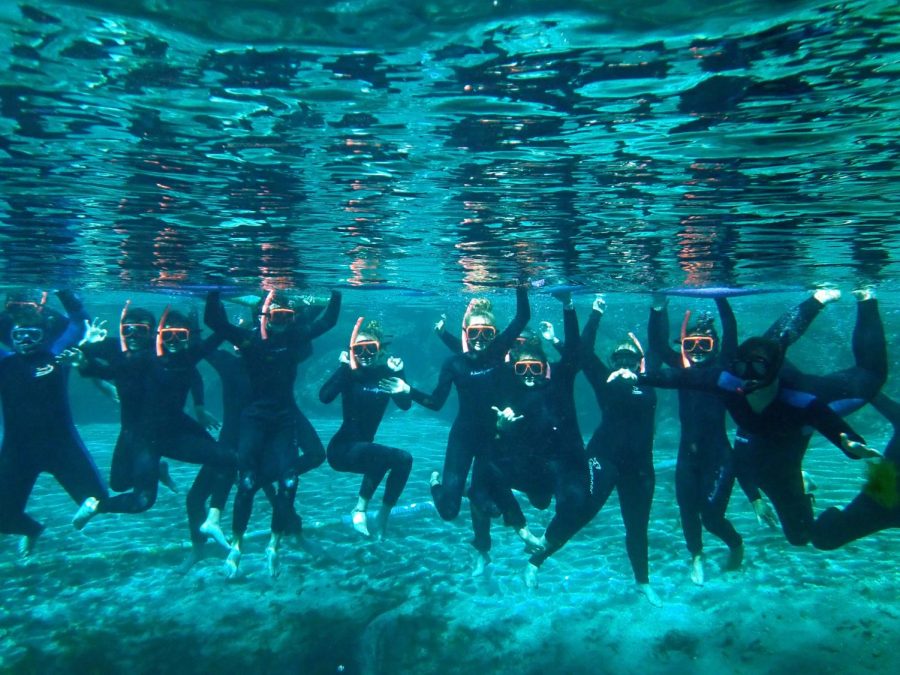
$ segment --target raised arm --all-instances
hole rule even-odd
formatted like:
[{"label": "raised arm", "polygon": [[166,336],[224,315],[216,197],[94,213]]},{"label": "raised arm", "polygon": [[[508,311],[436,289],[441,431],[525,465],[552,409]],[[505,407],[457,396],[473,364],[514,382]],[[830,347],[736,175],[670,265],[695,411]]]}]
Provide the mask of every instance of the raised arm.
[{"label": "raised arm", "polygon": [[240,347],[250,338],[251,332],[230,323],[225,308],[218,291],[210,291],[207,297],[204,313],[204,323],[213,331],[232,344]]},{"label": "raised arm", "polygon": [[682,366],[680,351],[673,348],[669,342],[669,328],[668,301],[665,296],[658,294],[653,297],[648,324],[648,355],[651,354],[661,362],[673,368],[677,368]]},{"label": "raised arm", "polygon": [[585,375],[595,390],[605,382],[610,373],[609,368],[604,365],[595,352],[595,340],[603,313],[602,306],[596,300],[580,339],[580,362]]},{"label": "raised arm", "polygon": [[84,335],[85,329],[85,322],[89,322],[90,318],[81,301],[74,293],[68,290],[59,290],[57,295],[67,313],[68,323],[64,331],[51,346],[50,351],[53,355],[58,355],[67,348],[77,344]]},{"label": "raised arm", "polygon": [[737,352],[738,340],[737,324],[735,315],[726,297],[720,297],[715,299],[716,304],[722,326],[720,354],[721,362],[727,364],[733,359]]},{"label": "raised arm", "polygon": [[309,337],[313,339],[323,334],[335,326],[337,322],[340,310],[342,298],[341,293],[336,290],[332,290],[328,304],[323,313],[312,322],[309,326]]},{"label": "raised arm", "polygon": [[319,393],[319,398],[322,403],[329,404],[344,390],[346,382],[348,381],[351,374],[351,369],[348,363],[342,363],[322,386]]},{"label": "raised arm", "polygon": [[531,317],[531,313],[526,286],[517,286],[516,292],[517,306],[514,318],[504,331],[502,331],[492,343],[489,348],[493,352],[499,351],[505,353],[510,350],[515,343],[518,336],[522,333]]}]

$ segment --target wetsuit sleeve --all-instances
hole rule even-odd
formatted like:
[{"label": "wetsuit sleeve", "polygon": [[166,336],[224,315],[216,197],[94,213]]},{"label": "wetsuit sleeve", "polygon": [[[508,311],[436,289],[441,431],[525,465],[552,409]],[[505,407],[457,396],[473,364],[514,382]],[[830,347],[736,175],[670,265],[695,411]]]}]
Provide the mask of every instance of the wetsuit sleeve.
[{"label": "wetsuit sleeve", "polygon": [[669,319],[667,309],[657,310],[651,308],[648,323],[648,353],[653,355],[663,363],[673,368],[681,367],[681,356],[679,351],[672,348],[669,342]]},{"label": "wetsuit sleeve", "polygon": [[591,384],[595,391],[603,384],[611,371],[602,362],[593,350],[602,314],[601,312],[592,310],[580,340],[580,349],[581,355],[580,362],[586,377]]},{"label": "wetsuit sleeve", "polygon": [[412,386],[410,393],[411,400],[426,408],[433,410],[440,410],[445,403],[451,390],[454,379],[454,367],[455,357],[450,357],[442,367],[437,385],[430,395]]},{"label": "wetsuit sleeve", "polygon": [[725,382],[721,377],[723,370],[719,368],[683,368],[677,369],[665,368],[640,374],[638,378],[640,384],[659,388],[676,389],[686,388],[712,392],[734,391],[727,384],[731,381]]},{"label": "wetsuit sleeve", "polygon": [[188,359],[195,365],[201,360],[216,350],[222,343],[225,339],[224,335],[218,332],[214,331],[212,335],[204,339],[200,342],[190,347],[187,353]]},{"label": "wetsuit sleeve", "polygon": [[321,402],[327,404],[332,402],[338,395],[342,393],[349,379],[351,370],[348,364],[342,363],[338,368],[320,388],[319,397]]},{"label": "wetsuit sleeve", "polygon": [[438,332],[438,336],[441,341],[453,354],[462,353],[462,346],[461,339],[456,338],[448,330],[442,330]]},{"label": "wetsuit sleeve", "polygon": [[721,362],[726,364],[731,362],[737,353],[738,340],[737,333],[737,323],[735,315],[727,298],[722,297],[714,299],[716,304],[723,330],[722,332],[720,356]]},{"label": "wetsuit sleeve", "polygon": [[[393,394],[391,397],[397,407],[403,410],[410,410],[412,403],[412,401],[410,393]],[[405,371],[401,369],[398,373],[390,373],[387,375],[395,375],[405,381],[406,379]]]},{"label": "wetsuit sleeve", "polygon": [[799,339],[806,331],[821,311],[825,306],[813,297],[809,297],[797,306],[785,312],[768,328],[764,335],[767,338],[777,340],[785,349]]},{"label": "wetsuit sleeve", "polygon": [[560,343],[554,343],[561,355],[561,362],[565,363],[574,369],[577,365],[581,357],[581,340],[577,314],[574,307],[566,307],[563,311],[564,342],[560,348]]},{"label": "wetsuit sleeve", "polygon": [[223,339],[239,347],[250,338],[251,332],[230,323],[225,308],[218,291],[211,291],[207,296],[204,314],[204,323]]},{"label": "wetsuit sleeve", "polygon": [[85,363],[78,369],[79,374],[84,377],[93,378],[98,378],[106,380],[112,380],[116,377],[117,369],[108,362],[86,355]]},{"label": "wetsuit sleeve", "polygon": [[315,319],[309,326],[308,335],[311,340],[328,331],[336,325],[341,305],[342,297],[340,291],[332,290],[328,304],[322,315]]},{"label": "wetsuit sleeve", "polygon": [[51,346],[50,351],[52,355],[57,355],[67,348],[77,344],[84,336],[85,329],[84,322],[89,320],[89,316],[85,310],[83,304],[72,291],[61,290],[56,293],[67,312],[68,324],[65,330]]},{"label": "wetsuit sleeve", "polygon": [[860,459],[843,449],[840,436],[842,433],[847,435],[851,441],[865,443],[864,439],[840,416],[819,399],[815,399],[808,407],[807,411],[810,417],[808,423],[812,426],[849,457],[853,459]]},{"label": "wetsuit sleeve", "polygon": [[516,290],[517,306],[516,313],[511,323],[497,337],[491,344],[489,348],[492,352],[499,352],[504,353],[510,350],[515,343],[516,339],[525,328],[531,317],[531,313],[526,286],[519,286]]},{"label": "wetsuit sleeve", "polygon": [[190,391],[194,406],[205,406],[205,398],[204,383],[198,368],[194,367],[191,372]]}]

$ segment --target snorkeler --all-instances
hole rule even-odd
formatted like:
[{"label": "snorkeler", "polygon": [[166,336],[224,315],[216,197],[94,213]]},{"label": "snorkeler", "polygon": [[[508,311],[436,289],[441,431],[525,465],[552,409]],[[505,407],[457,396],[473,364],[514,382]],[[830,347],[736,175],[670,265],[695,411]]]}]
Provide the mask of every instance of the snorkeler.
[{"label": "snorkeler", "polygon": [[860,493],[845,508],[830,507],[821,513],[813,525],[811,543],[819,550],[834,550],[856,540],[886,529],[900,527],[900,404],[880,392],[871,401],[872,406],[889,421],[893,429],[893,434],[884,451],[883,461],[868,465],[868,481]]},{"label": "snorkeler", "polygon": [[[98,513],[143,513],[156,503],[161,458],[165,457],[203,466],[187,495],[186,504],[192,549],[186,568],[201,558],[207,535],[199,530],[206,514],[206,500],[214,490],[213,484],[227,485],[232,481],[236,463],[234,455],[215,441],[202,424],[184,412],[185,403],[192,384],[197,363],[221,343],[221,336],[214,335],[201,341],[191,341],[192,323],[187,316],[167,308],[160,319],[155,335],[155,352],[140,354],[134,358],[147,361],[143,398],[138,417],[134,424],[132,490],[106,499],[87,499],[73,518],[73,526],[80,530]],[[137,366],[138,361],[123,360],[110,365],[106,374],[115,380],[117,369],[126,371]],[[215,479],[208,480],[203,476],[211,472]],[[95,365],[85,367],[102,369]]]},{"label": "snorkeler", "polygon": [[389,516],[405,486],[412,467],[413,457],[406,451],[376,443],[374,438],[390,399],[402,410],[408,410],[411,405],[408,385],[398,385],[396,390],[387,391],[379,384],[386,378],[404,379],[402,359],[387,354],[381,328],[377,322],[371,321],[364,325],[361,316],[357,321],[350,339],[348,351],[341,354],[341,365],[321,387],[319,398],[324,403],[331,403],[337,396],[341,395],[343,419],[342,424],[327,446],[328,464],[337,471],[364,474],[356,505],[351,514],[352,525],[356,531],[365,536],[370,536],[366,512],[368,504],[381,481],[387,475],[382,504],[376,516],[376,531],[380,537],[384,537]]},{"label": "snorkeler", "polygon": [[[279,546],[284,534],[299,534],[299,522],[293,509],[299,475],[318,467],[325,459],[325,449],[310,422],[297,406],[293,392],[299,362],[308,356],[312,348],[312,340],[336,325],[341,303],[341,294],[333,290],[328,304],[322,315],[309,322],[298,322],[295,309],[287,302],[278,302],[274,289],[268,293],[259,310],[259,325],[251,329],[230,324],[218,292],[211,292],[208,297],[205,319],[208,326],[238,348],[249,379],[250,391],[249,402],[241,415],[238,451],[238,487],[234,502],[232,545],[226,561],[226,577],[235,578],[239,571],[244,536],[249,522],[255,494],[265,482],[277,482],[276,500],[272,512],[270,540],[266,548],[267,567],[271,576],[279,575]],[[304,454],[298,458],[298,445]]]},{"label": "snorkeler", "polygon": [[[500,509],[505,524],[513,528],[531,553],[525,572],[526,587],[537,587],[537,573],[543,562],[562,547],[581,527],[588,489],[583,442],[578,424],[574,398],[574,380],[579,368],[580,340],[577,316],[568,293],[557,296],[563,304],[565,340],[561,347],[561,359],[550,364],[537,337],[527,338],[513,347],[496,399],[496,438],[487,454],[474,458],[470,501],[475,538],[473,544],[486,564],[491,544],[489,506],[482,492]],[[537,538],[528,529],[525,517],[512,489],[524,492],[535,507],[545,510],[555,497],[555,512],[542,538]]]},{"label": "snorkeler", "polygon": [[[505,356],[531,317],[526,287],[521,285],[516,288],[517,307],[515,317],[503,332],[498,332],[490,301],[481,298],[471,300],[462,320],[462,351],[448,358],[442,366],[437,385],[430,395],[412,387],[410,394],[412,400],[431,410],[441,410],[455,384],[458,396],[458,411],[449,433],[443,471],[443,475],[434,470],[430,479],[432,496],[440,517],[445,520],[454,520],[459,512],[466,480],[474,457],[485,452],[495,433],[496,416],[492,408],[499,369],[503,366]],[[391,387],[400,385],[392,382]]]},{"label": "snorkeler", "polygon": [[[723,400],[714,393],[689,389],[678,389],[678,396],[681,431],[675,470],[675,490],[685,542],[691,558],[691,581],[701,586],[704,582],[702,526],[723,541],[730,552],[723,569],[734,570],[740,566],[743,556],[743,541],[725,514],[734,483],[732,449],[726,430],[726,411]],[[737,330],[735,316],[726,298],[715,298],[723,330],[719,337],[712,315],[705,313],[694,321],[690,323],[691,311],[686,312],[682,326],[678,350],[672,349],[668,342],[668,325],[667,300],[665,296],[654,296],[648,327],[649,349],[670,367],[703,369],[730,363],[737,346]],[[753,503],[759,514],[764,502],[759,500]]]},{"label": "snorkeler", "polygon": [[38,475],[43,472],[50,472],[78,505],[88,499],[106,498],[107,491],[95,463],[86,449],[73,423],[68,396],[68,366],[59,358],[65,349],[75,346],[82,337],[87,316],[80,301],[71,293],[60,291],[58,295],[68,315],[67,327],[55,341],[49,340],[49,329],[44,312],[30,311],[17,316],[9,331],[14,352],[0,351],[0,396],[5,424],[0,459],[0,532],[23,535],[18,550],[24,558],[32,553],[43,526],[25,513],[25,507]]},{"label": "snorkeler", "polygon": [[8,292],[4,306],[0,314],[0,343],[13,348],[10,333],[12,326],[19,320],[37,314],[41,316],[46,332],[47,344],[52,344],[66,331],[69,321],[67,317],[47,304],[48,292],[20,290]]},{"label": "snorkeler", "polygon": [[763,337],[752,337],[742,342],[727,369],[721,367],[660,370],[639,375],[626,375],[642,384],[671,388],[689,387],[717,393],[740,429],[746,466],[754,483],[768,496],[776,510],[787,540],[793,545],[805,545],[809,540],[813,520],[812,501],[804,488],[802,461],[810,440],[810,428],[818,431],[853,459],[878,456],[848,424],[822,400],[808,393],[791,389],[779,377],[784,359],[784,348],[778,341]]},{"label": "snorkeler", "polygon": [[602,416],[601,424],[595,431],[586,448],[590,482],[586,523],[602,509],[614,488],[618,495],[625,532],[626,548],[638,589],[655,606],[661,606],[661,600],[649,582],[648,535],[649,519],[655,485],[655,474],[652,457],[657,399],[655,391],[633,380],[637,373],[647,369],[646,358],[636,337],[632,334],[617,344],[610,357],[610,365],[604,364],[595,353],[594,346],[600,321],[605,309],[605,301],[599,295],[593,303],[591,315],[584,329],[581,346],[583,370],[594,391]]}]

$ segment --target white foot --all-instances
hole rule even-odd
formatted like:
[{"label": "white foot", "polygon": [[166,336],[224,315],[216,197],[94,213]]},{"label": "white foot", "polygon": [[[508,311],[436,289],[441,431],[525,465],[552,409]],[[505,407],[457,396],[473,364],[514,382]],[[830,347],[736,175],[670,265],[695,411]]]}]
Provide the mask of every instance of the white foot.
[{"label": "white foot", "polygon": [[483,576],[485,573],[487,565],[492,561],[488,553],[484,552],[476,551],[473,557],[471,577],[476,577]]},{"label": "white foot", "polygon": [[530,532],[526,526],[516,531],[516,532],[519,537],[525,544],[525,551],[530,554],[543,550],[546,546],[546,539],[543,537],[539,538]]},{"label": "white foot", "polygon": [[268,571],[271,578],[277,578],[280,574],[280,564],[278,550],[272,546],[268,546],[265,551]]},{"label": "white foot", "polygon": [[159,478],[159,482],[172,492],[176,494],[179,493],[179,488],[170,474],[169,471],[168,463],[162,462],[160,465]]},{"label": "white foot", "polygon": [[832,286],[824,285],[813,293],[814,298],[823,305],[826,305],[832,302],[839,300],[841,296],[841,291],[837,288]]},{"label": "white foot", "polygon": [[225,574],[227,579],[232,580],[237,578],[239,574],[239,569],[242,552],[238,548],[232,547],[225,561]]},{"label": "white foot", "polygon": [[639,583],[637,586],[639,592],[641,592],[654,607],[662,607],[662,602],[661,600],[653,588],[647,583]]},{"label": "white foot", "polygon": [[701,553],[692,558],[690,578],[693,583],[699,586],[704,585],[704,572],[703,557]]},{"label": "white foot", "polygon": [[524,573],[524,580],[525,584],[528,589],[535,589],[539,586],[538,577],[538,572],[540,568],[531,563],[527,563]]},{"label": "white foot", "polygon": [[429,483],[432,488],[436,486],[441,484],[441,479],[439,471],[433,471],[430,478]]},{"label": "white foot", "polygon": [[217,520],[209,518],[200,526],[199,531],[208,538],[213,540],[226,549],[230,549],[231,545],[228,541]]},{"label": "white foot", "polygon": [[81,505],[73,518],[72,523],[76,530],[82,530],[98,511],[99,501],[95,498],[89,497]]},{"label": "white foot", "polygon": [[366,537],[370,536],[367,523],[367,516],[366,511],[354,510],[351,514],[353,528],[359,533]]}]

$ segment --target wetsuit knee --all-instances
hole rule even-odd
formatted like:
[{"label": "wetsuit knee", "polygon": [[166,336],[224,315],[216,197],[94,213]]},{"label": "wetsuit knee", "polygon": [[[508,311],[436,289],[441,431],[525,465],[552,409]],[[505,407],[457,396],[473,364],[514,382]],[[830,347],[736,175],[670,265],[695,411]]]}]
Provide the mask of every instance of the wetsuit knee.
[{"label": "wetsuit knee", "polygon": [[840,513],[840,509],[834,507],[830,507],[819,515],[813,527],[810,539],[811,543],[816,549],[823,550],[835,550],[843,544],[835,537],[838,517]]}]

